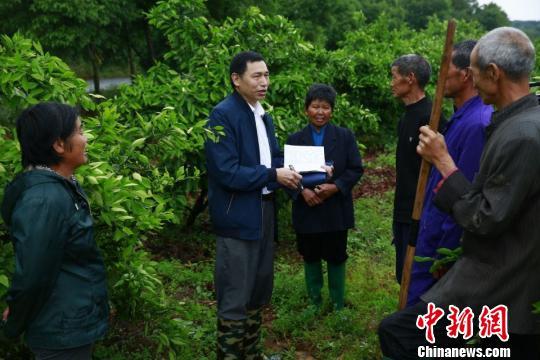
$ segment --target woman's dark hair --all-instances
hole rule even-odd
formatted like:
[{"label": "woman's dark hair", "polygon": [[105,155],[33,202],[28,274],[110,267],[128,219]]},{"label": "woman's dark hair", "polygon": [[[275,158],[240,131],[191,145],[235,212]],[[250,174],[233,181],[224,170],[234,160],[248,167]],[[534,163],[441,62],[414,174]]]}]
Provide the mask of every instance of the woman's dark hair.
[{"label": "woman's dark hair", "polygon": [[328,85],[322,84],[313,84],[309,89],[306,96],[305,101],[305,109],[307,110],[311,103],[315,100],[320,100],[328,102],[333,110],[335,105],[336,96],[337,96],[336,92],[333,87]]},{"label": "woman's dark hair", "polygon": [[54,141],[60,139],[65,141],[74,131],[79,113],[77,108],[64,104],[52,102],[48,102],[35,105],[23,111],[17,120],[16,126],[18,139],[21,147],[21,159],[23,167],[31,165],[42,165],[49,166],[59,163],[61,159],[53,148]]}]

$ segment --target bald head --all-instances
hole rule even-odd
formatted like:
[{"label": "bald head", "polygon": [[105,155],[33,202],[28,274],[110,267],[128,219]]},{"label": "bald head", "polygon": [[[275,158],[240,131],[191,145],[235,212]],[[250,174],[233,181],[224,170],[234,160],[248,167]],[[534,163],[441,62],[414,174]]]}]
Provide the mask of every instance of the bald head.
[{"label": "bald head", "polygon": [[477,56],[477,64],[480,71],[484,71],[490,63],[496,64],[505,73],[509,80],[518,81],[528,78],[533,69],[535,61],[535,50],[533,45],[527,35],[520,30],[510,27],[502,27],[492,30],[481,38],[476,45],[473,51]]}]

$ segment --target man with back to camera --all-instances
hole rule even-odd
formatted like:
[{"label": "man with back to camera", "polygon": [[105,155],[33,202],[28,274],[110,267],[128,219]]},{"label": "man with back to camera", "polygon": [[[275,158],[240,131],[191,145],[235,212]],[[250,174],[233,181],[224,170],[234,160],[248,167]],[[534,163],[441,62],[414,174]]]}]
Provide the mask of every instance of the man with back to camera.
[{"label": "man with back to camera", "polygon": [[[507,308],[507,329],[509,337],[506,342],[495,337],[482,339],[488,346],[510,348],[512,358],[538,360],[540,356],[540,315],[533,313],[533,304],[540,300],[540,227],[537,222],[540,217],[540,166],[540,108],[535,95],[529,93],[529,77],[535,64],[535,50],[529,38],[520,30],[508,27],[493,29],[480,39],[471,53],[471,68],[474,84],[484,103],[493,105],[497,111],[493,113],[490,124],[486,129],[486,143],[481,157],[479,171],[473,182],[469,182],[448,152],[443,136],[423,126],[417,151],[438,169],[444,178],[433,200],[437,207],[450,215],[465,230],[462,241],[463,255],[441,279],[424,295],[419,303],[389,316],[382,321],[379,328],[379,337],[383,354],[394,359],[415,359],[420,346],[427,344],[423,331],[416,327],[417,316],[426,314],[427,303],[433,303],[447,312],[451,304],[462,310],[470,306],[477,326],[485,325],[479,321],[484,306],[491,308],[501,305]],[[440,347],[460,339],[448,339],[445,326],[449,323],[444,316],[434,327],[436,345]]]},{"label": "man with back to camera", "polygon": [[[443,132],[448,149],[457,166],[470,182],[478,170],[480,157],[485,141],[485,128],[489,123],[492,111],[492,107],[483,103],[474,86],[470,67],[470,55],[476,43],[474,40],[467,40],[454,45],[444,90],[444,96],[453,100],[455,112],[447,123]],[[439,210],[433,202],[434,191],[442,177],[440,173],[436,168],[432,168],[425,191],[424,205],[420,221],[415,255],[425,257],[439,257],[435,249],[442,248],[455,249],[459,246],[462,233],[462,228],[454,221],[450,215]],[[407,306],[413,305],[419,301],[421,296],[443,275],[447,268],[441,269],[432,274],[429,270],[433,262],[413,262],[408,297]]]},{"label": "man with back to camera", "polygon": [[273,189],[279,184],[296,190],[302,177],[298,173],[278,166],[280,162],[280,154],[271,117],[265,113],[260,101],[264,99],[270,83],[268,69],[263,57],[256,52],[246,51],[235,55],[230,64],[230,78],[234,91],[213,109],[209,118],[209,127],[222,126],[225,134],[217,142],[207,141],[205,145],[209,183],[209,208],[214,231],[217,235],[216,248],[215,283],[217,298],[218,331],[217,344],[217,359],[263,359],[259,344],[262,307],[270,302],[273,285],[273,247],[275,220]]},{"label": "man with back to camera", "polygon": [[395,271],[397,282],[401,283],[403,264],[408,244],[412,213],[421,162],[421,158],[416,152],[416,146],[418,142],[419,127],[428,124],[431,114],[432,104],[426,95],[424,89],[430,79],[431,69],[429,63],[421,56],[416,54],[402,55],[392,63],[391,70],[392,77],[391,84],[392,94],[405,104],[405,112],[400,119],[398,125],[398,141],[396,151],[396,184],[394,200],[393,223],[393,241],[396,251],[396,267]]}]

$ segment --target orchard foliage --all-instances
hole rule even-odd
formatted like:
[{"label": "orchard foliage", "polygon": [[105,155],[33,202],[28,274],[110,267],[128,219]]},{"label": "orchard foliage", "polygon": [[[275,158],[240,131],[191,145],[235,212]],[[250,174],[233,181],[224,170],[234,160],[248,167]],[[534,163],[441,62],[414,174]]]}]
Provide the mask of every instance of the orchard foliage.
[{"label": "orchard foliage", "polygon": [[[401,106],[389,93],[390,65],[399,55],[415,52],[427,57],[433,67],[433,79],[437,76],[445,32],[445,22],[433,18],[423,31],[391,25],[392,20],[384,15],[369,23],[359,12],[354,19],[357,29],[344,34],[336,49],[329,50],[305,40],[300,30],[284,16],[263,14],[257,7],[247,8],[241,17],[225,19],[219,22],[211,19],[203,0],[163,0],[148,12],[148,23],[167,40],[168,48],[161,59],[144,74],[134,77],[132,86],[121,86],[111,99],[85,93],[86,83],[77,77],[62,60],[44,51],[39,43],[17,34],[0,38],[0,196],[6,184],[20,171],[20,157],[13,121],[22,109],[42,101],[59,101],[82,106],[84,129],[88,137],[89,163],[78,170],[77,177],[88,194],[96,224],[96,234],[108,267],[112,301],[120,316],[143,319],[166,306],[161,278],[142,245],[147,238],[159,236],[164,226],[171,224],[184,225],[189,214],[196,214],[196,199],[204,201],[206,185],[203,145],[207,139],[215,140],[222,129],[206,129],[206,120],[211,109],[232,91],[228,71],[229,61],[239,51],[251,49],[264,54],[271,74],[270,92],[263,106],[273,116],[278,137],[282,144],[287,135],[307,124],[304,112],[304,95],[313,82],[333,84],[339,94],[332,121],[352,129],[359,143],[369,146],[380,146],[391,141]],[[4,243],[0,251],[0,297],[5,292],[13,257],[11,245]],[[458,22],[457,40],[477,38],[481,32],[477,23]],[[157,332],[156,338],[163,347],[174,347],[175,340],[168,340]],[[49,9],[64,9],[53,1],[41,0],[35,4],[47,5]],[[185,323],[162,323],[163,328],[178,328]],[[6,239],[6,227],[0,223],[0,238]],[[101,7],[86,15],[96,17]],[[112,13],[98,21],[109,21]],[[435,86],[432,79],[428,90]],[[41,19],[34,24],[40,24],[47,19]]]},{"label": "orchard foliage", "polygon": [[155,0],[87,0],[83,1],[63,0],[12,0],[0,2],[0,33],[12,34],[20,31],[26,36],[39,41],[45,48],[72,61],[91,63],[95,88],[99,90],[99,75],[101,64],[126,61],[129,65],[130,74],[135,73],[135,53],[140,64],[147,67],[154,63],[156,50],[159,46],[154,45],[154,39],[144,14],[155,4]]},{"label": "orchard foliage", "polygon": [[[172,175],[166,170],[150,164],[157,155],[151,152],[158,146],[151,146],[151,142],[167,142],[167,133],[174,143],[189,144],[189,139],[174,135],[174,126],[181,127],[181,123],[166,107],[151,115],[145,122],[136,116],[130,119],[134,123],[129,123],[110,101],[96,106],[85,93],[85,82],[77,78],[61,60],[42,51],[40,45],[16,35],[11,38],[4,35],[0,52],[0,84],[3,114],[13,114],[26,107],[41,101],[59,101],[82,105],[84,110],[93,112],[94,116],[85,117],[83,121],[89,141],[89,163],[76,174],[89,196],[100,242],[109,268],[113,285],[120,277],[119,289],[130,286],[129,279],[123,275],[135,271],[150,276],[150,272],[139,268],[145,263],[134,261],[139,256],[136,251],[147,232],[159,230],[165,222],[174,222],[175,217],[168,202],[182,201],[167,194],[166,188],[187,178],[179,166]],[[13,126],[0,126],[0,174],[1,192],[17,172],[21,172],[19,150]],[[7,257],[0,270],[0,296],[5,290],[7,284],[5,280],[11,268],[11,245],[4,243],[1,255]],[[181,131],[196,132],[197,124],[188,124]],[[0,228],[0,235],[5,235],[6,230],[3,224]],[[139,291],[140,299],[144,299],[144,291]],[[137,277],[137,282],[144,282],[144,278]],[[147,156],[142,149],[148,149]]]},{"label": "orchard foliage", "polygon": [[77,78],[75,74],[62,60],[43,51],[41,45],[37,42],[24,38],[20,34],[16,34],[12,37],[1,35],[0,42],[0,94],[0,108],[5,112],[0,114],[0,124],[13,123],[14,115],[26,106],[35,104],[41,101],[58,101],[71,104],[79,103],[83,106],[90,109],[95,106],[85,93],[86,83],[81,79]]},{"label": "orchard foliage", "polygon": [[[231,58],[241,50],[254,49],[265,56],[271,73],[271,84],[266,106],[274,118],[278,137],[283,141],[290,132],[297,130],[307,122],[303,116],[303,100],[308,87],[314,82],[333,83],[335,73],[329,63],[333,53],[305,41],[292,23],[282,16],[269,16],[262,14],[258,8],[252,7],[247,10],[244,16],[236,19],[227,18],[221,25],[215,25],[202,15],[206,11],[202,1],[196,2],[180,0],[162,1],[150,12],[150,22],[166,35],[172,49],[164,55],[165,61],[191,81],[191,85],[198,96],[193,103],[194,107],[205,110],[205,117],[212,107],[231,91],[228,69]],[[338,101],[340,111],[336,111],[334,118],[337,123],[348,124],[355,131],[377,131],[377,116],[359,103],[351,102],[347,94],[343,94]],[[185,14],[197,14],[191,18]]]}]

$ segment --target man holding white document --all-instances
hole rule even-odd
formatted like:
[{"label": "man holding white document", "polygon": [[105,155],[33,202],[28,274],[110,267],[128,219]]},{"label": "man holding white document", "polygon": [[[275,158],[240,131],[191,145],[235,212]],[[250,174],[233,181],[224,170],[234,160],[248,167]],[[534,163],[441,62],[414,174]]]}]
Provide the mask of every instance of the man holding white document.
[{"label": "man holding white document", "polygon": [[260,343],[262,308],[270,302],[273,286],[274,231],[276,223],[273,189],[280,185],[294,189],[298,187],[302,176],[287,168],[278,167],[281,158],[271,117],[265,113],[260,102],[265,98],[270,82],[268,69],[263,57],[254,51],[239,52],[232,60],[229,70],[233,92],[216,106],[211,112],[208,124],[209,128],[222,127],[224,135],[216,141],[209,140],[205,143],[208,177],[208,195],[210,215],[216,238],[216,259],[214,283],[216,288],[218,325],[217,332],[217,359],[264,359]]},{"label": "man holding white document", "polygon": [[[336,92],[330,85],[314,84],[309,88],[305,101],[305,111],[310,123],[302,130],[289,136],[287,144],[294,147],[285,146],[285,166],[291,166],[303,175],[302,186],[294,196],[292,216],[293,224],[297,237],[298,250],[303,257],[307,290],[311,303],[318,307],[322,304],[321,291],[323,284],[322,259],[328,263],[328,283],[331,300],[334,309],[339,310],[344,307],[346,250],[348,229],[354,227],[354,218],[352,196],[352,188],[359,180],[363,173],[362,162],[353,133],[348,129],[332,125],[330,121],[335,104]],[[326,178],[325,165],[333,165],[333,172],[331,178]]]}]

